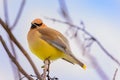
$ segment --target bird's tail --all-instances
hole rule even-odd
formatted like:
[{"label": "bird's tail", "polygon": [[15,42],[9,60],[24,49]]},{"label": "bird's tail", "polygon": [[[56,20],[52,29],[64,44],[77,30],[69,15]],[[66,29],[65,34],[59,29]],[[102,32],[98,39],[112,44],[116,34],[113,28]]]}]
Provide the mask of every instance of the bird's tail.
[{"label": "bird's tail", "polygon": [[73,64],[77,64],[83,68],[84,69],[86,69],[86,65],[82,62],[77,59],[74,55],[69,55],[65,54],[65,56],[61,59],[63,59]]}]

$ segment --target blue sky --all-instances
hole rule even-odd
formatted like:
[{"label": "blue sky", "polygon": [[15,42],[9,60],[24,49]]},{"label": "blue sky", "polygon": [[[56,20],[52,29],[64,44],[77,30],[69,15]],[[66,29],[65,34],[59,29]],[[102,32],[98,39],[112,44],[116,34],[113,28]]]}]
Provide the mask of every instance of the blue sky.
[{"label": "blue sky", "polygon": [[[81,20],[84,21],[87,30],[95,36],[104,46],[110,53],[120,61],[119,56],[120,58],[120,50],[119,52],[120,44],[120,36],[119,38],[120,30],[120,14],[120,1],[118,0],[66,0],[66,3],[71,17],[76,25],[79,25]],[[59,31],[64,34],[67,28],[67,26],[63,24],[57,23],[55,23],[49,20],[44,19],[43,17],[45,16],[58,19],[63,20],[63,19],[60,14],[59,5],[58,0],[50,0],[52,1],[44,0],[37,0],[31,1],[33,0],[27,0],[22,15],[19,22],[13,32],[15,36],[23,46],[32,58],[40,71],[41,73],[42,71],[40,67],[43,65],[42,61],[37,58],[32,54],[31,53],[28,47],[26,37],[30,27],[31,21],[36,18],[40,18],[43,19],[44,23],[49,26]],[[72,50],[77,57],[80,58],[82,57],[83,61],[85,61],[88,65],[89,63],[88,68],[86,71],[82,70],[79,66],[75,65],[72,65],[62,60],[58,60],[52,63],[51,68],[51,74],[52,76],[56,76],[61,80],[102,80],[96,72],[95,69],[86,58],[86,57],[81,56],[79,47],[77,47],[77,45],[74,40],[67,37],[69,39]],[[93,45],[91,53],[96,59],[100,65],[101,67],[109,78],[111,80],[113,75],[116,68],[120,69],[116,63],[115,63],[102,52],[97,45]],[[11,66],[9,62],[9,60],[1,44],[0,45],[0,49],[1,53],[0,60],[0,80],[12,80],[13,78]],[[18,13],[18,8],[20,5],[21,0],[13,1],[8,0],[10,24],[11,26],[16,16],[17,11]],[[31,66],[27,63],[27,61],[26,60],[17,48],[16,49],[18,57],[19,55],[18,59],[21,65],[23,65],[24,69],[31,74],[33,73],[32,69],[27,67]],[[3,1],[1,0],[0,3],[0,14],[2,19],[4,19],[3,6]],[[5,33],[4,29],[0,27],[0,35],[2,35],[4,39],[7,39],[6,33]],[[115,80],[119,80],[120,78],[118,75],[120,75],[120,70],[118,70],[117,79]],[[9,44],[7,40],[5,42]],[[5,76],[8,75],[7,77]]]}]

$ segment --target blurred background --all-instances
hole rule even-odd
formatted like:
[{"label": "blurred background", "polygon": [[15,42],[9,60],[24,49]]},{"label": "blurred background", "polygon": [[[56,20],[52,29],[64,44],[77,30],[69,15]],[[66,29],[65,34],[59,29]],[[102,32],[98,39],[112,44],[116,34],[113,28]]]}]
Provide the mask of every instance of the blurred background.
[{"label": "blurred background", "polygon": [[[101,49],[97,44],[93,43],[90,47],[90,50],[87,54],[86,52],[83,56],[83,49],[81,48],[81,44],[83,44],[84,40],[77,40],[79,42],[76,42],[76,38],[75,37],[71,38],[72,33],[74,36],[74,32],[72,32],[68,31],[68,25],[55,21],[48,19],[44,18],[47,17],[52,19],[56,19],[62,21],[66,21],[63,15],[62,9],[60,8],[64,8],[64,5],[61,5],[60,0],[25,0],[22,11],[21,15],[18,22],[12,32],[16,38],[21,44],[29,54],[36,65],[40,73],[42,73],[42,71],[41,67],[44,63],[42,61],[32,54],[28,47],[27,40],[27,33],[29,30],[31,25],[31,21],[32,21],[36,18],[41,18],[46,25],[59,31],[65,35],[68,39],[70,43],[71,48],[75,56],[79,59],[86,63],[88,69],[84,70],[77,65],[73,65],[60,59],[56,61],[52,62],[50,69],[50,76],[54,77],[54,76],[59,78],[59,80],[113,80],[114,74],[117,68],[118,69],[115,80],[120,80],[120,70],[119,65],[108,56]],[[120,62],[120,9],[120,1],[118,0],[64,0],[63,2],[66,4],[67,10],[72,21],[72,23],[81,27],[82,27],[81,22],[84,22],[85,28],[85,29],[93,35],[96,39],[100,41],[107,51]],[[6,53],[1,43],[0,44],[0,80],[13,80],[17,79],[17,76],[15,76],[12,68],[10,59]],[[5,0],[7,2],[9,21],[9,26],[12,26],[17,15],[21,4],[22,0]],[[14,45],[17,56],[18,61],[22,66],[25,70],[27,72],[30,74],[35,75],[30,65],[26,59],[17,47]],[[3,29],[1,25],[0,26],[0,34],[4,39],[9,49],[11,49],[8,36],[4,29]],[[5,22],[4,5],[4,0],[1,0],[0,1],[0,18],[4,20]],[[79,34],[82,38],[84,36],[80,35],[83,34],[80,30],[78,36]],[[67,35],[66,33],[67,30]],[[22,79],[25,80],[27,79]]]}]

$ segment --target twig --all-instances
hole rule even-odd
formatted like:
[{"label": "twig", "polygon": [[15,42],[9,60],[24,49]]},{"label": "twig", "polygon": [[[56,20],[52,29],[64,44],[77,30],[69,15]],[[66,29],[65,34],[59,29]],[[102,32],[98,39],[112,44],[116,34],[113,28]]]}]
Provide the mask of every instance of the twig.
[{"label": "twig", "polygon": [[91,43],[89,40],[89,42],[86,46],[85,44],[85,48],[90,48],[94,42],[92,39]]},{"label": "twig", "polygon": [[68,13],[69,13],[67,7],[65,3],[65,0],[59,0],[60,7],[61,9],[60,8],[62,16],[67,22],[73,23],[72,22],[72,20]]},{"label": "twig", "polygon": [[31,65],[33,69],[39,80],[42,80],[40,76],[40,74],[37,69],[35,65],[32,60],[28,54],[18,41],[16,39],[12,33],[11,33],[10,29],[9,29],[7,24],[5,24],[3,20],[0,18],[0,23],[4,29],[5,29],[8,34],[10,38],[17,46],[22,52],[23,54],[27,59]]},{"label": "twig", "polygon": [[[33,77],[37,78],[37,76],[30,74],[32,75],[28,75],[31,76],[33,79]],[[20,80],[21,80],[25,78],[25,76],[24,76],[19,79]],[[39,79],[34,79],[37,80]]]},{"label": "twig", "polygon": [[113,80],[115,80],[117,72],[118,72],[118,67],[115,71],[113,78]]},{"label": "twig", "polygon": [[88,57],[91,61],[94,67],[95,69],[96,67],[96,72],[98,73],[102,80],[109,80],[109,79],[105,73],[103,69],[102,71],[102,69],[98,63],[97,62],[97,61],[94,56],[93,56],[89,54],[88,53]]},{"label": "twig", "polygon": [[[18,77],[20,80],[21,76],[18,70],[15,65],[13,65],[13,63],[11,62],[11,65],[15,75],[16,75],[15,78],[17,79]],[[10,47],[11,46],[12,51],[13,55],[16,59],[17,60],[17,55],[16,55],[15,49],[13,44],[9,36]],[[18,76],[16,77],[16,76]]]},{"label": "twig", "polygon": [[[42,76],[43,80],[46,80],[46,77],[48,77],[48,80],[50,80],[49,72],[50,62],[47,58],[44,62],[44,64],[43,69],[44,67]],[[48,75],[47,73],[48,71]]]},{"label": "twig", "polygon": [[[7,0],[5,0],[3,1],[4,5],[4,13],[6,24],[10,25],[9,24],[9,20],[8,9]],[[14,64],[10,61],[12,68],[14,72],[14,76],[16,80],[17,77],[20,78],[20,74],[18,70],[17,70],[15,65],[12,65]],[[9,37],[10,46],[11,46],[14,57],[17,59],[17,58],[14,48],[12,41],[11,41]],[[17,74],[18,74],[18,75],[17,76]]]},{"label": "twig", "polygon": [[17,15],[15,20],[13,24],[10,28],[11,30],[14,29],[14,28],[17,24],[21,16],[23,9],[25,5],[26,0],[22,0],[20,7],[20,8]]},{"label": "twig", "polygon": [[66,21],[62,21],[54,18],[49,18],[51,17],[44,16],[44,18],[52,21],[64,24],[66,24],[74,28],[76,28],[80,30],[82,30],[82,28],[80,28],[80,27],[73,24]]},{"label": "twig", "polygon": [[48,59],[46,64],[48,65],[47,73],[48,72],[47,76],[48,80],[51,80],[50,75],[50,59],[49,61]]},{"label": "twig", "polygon": [[3,46],[6,51],[6,52],[15,65],[17,66],[18,70],[30,80],[32,80],[34,79],[30,77],[24,70],[21,66],[17,61],[15,57],[13,56],[12,55],[7,46],[5,42],[2,38],[0,34],[0,40]]},{"label": "twig", "polygon": [[7,0],[3,0],[4,6],[4,13],[6,25],[7,23],[9,26],[9,20],[8,13],[8,9]]},{"label": "twig", "polygon": [[111,55],[103,46],[97,39],[96,42],[103,51],[105,54],[106,52],[107,57],[108,56],[115,62],[120,66],[120,62]]}]

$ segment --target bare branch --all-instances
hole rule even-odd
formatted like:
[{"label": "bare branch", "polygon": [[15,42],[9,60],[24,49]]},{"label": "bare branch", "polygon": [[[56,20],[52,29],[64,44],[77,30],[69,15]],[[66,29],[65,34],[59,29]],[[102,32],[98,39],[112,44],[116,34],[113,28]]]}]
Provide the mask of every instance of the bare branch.
[{"label": "bare branch", "polygon": [[10,38],[17,46],[22,52],[23,54],[27,59],[31,65],[33,69],[39,80],[42,80],[40,76],[40,74],[37,69],[35,65],[32,60],[28,54],[18,41],[16,39],[8,27],[8,25],[4,23],[4,22],[0,17],[0,23],[4,29],[5,29],[8,34]]},{"label": "bare branch", "polygon": [[80,27],[73,24],[66,21],[62,21],[54,18],[47,17],[45,16],[44,18],[52,21],[64,24],[71,26],[71,27],[76,28],[80,30],[82,30],[82,28],[80,28]]},{"label": "bare branch", "polygon": [[113,80],[115,80],[117,72],[118,72],[118,67],[115,71],[113,78]]},{"label": "bare branch", "polygon": [[68,13],[69,13],[67,7],[65,3],[65,0],[59,0],[60,8],[61,8],[60,11],[61,9],[61,14],[64,19],[68,22],[71,22],[72,24],[72,20]]},{"label": "bare branch", "polygon": [[7,23],[9,26],[9,22],[8,9],[7,0],[3,0],[4,6],[4,13],[6,25]]},{"label": "bare branch", "polygon": [[88,53],[88,57],[91,61],[93,65],[96,70],[96,71],[102,79],[103,80],[109,80],[109,79],[105,73],[104,70],[102,70],[100,66],[94,56],[93,56],[89,54]]},{"label": "bare branch", "polygon": [[21,5],[19,9],[18,13],[15,20],[13,24],[10,28],[11,30],[14,29],[14,28],[17,24],[21,16],[23,9],[25,5],[26,0],[22,0]]},{"label": "bare branch", "polygon": [[120,66],[120,62],[109,53],[98,40],[94,41],[96,42],[106,55],[108,56],[115,62]]},{"label": "bare branch", "polygon": [[[9,24],[9,16],[8,9],[7,0],[5,0],[3,1],[4,5],[4,13],[6,24],[10,25]],[[15,80],[18,76],[20,79],[20,74],[18,70],[17,70],[15,65],[13,65],[12,61],[11,64],[14,74]],[[12,49],[13,54],[15,58],[17,57],[15,52],[13,44],[11,40],[10,41],[10,37],[9,39],[10,45]],[[17,76],[17,74],[18,74],[18,75]]]},{"label": "bare branch", "polygon": [[[18,78],[20,79],[21,77],[20,73],[15,65],[13,65],[12,61],[11,64],[15,77],[15,80]],[[17,61],[17,57],[14,46],[9,36],[9,40],[12,51],[13,55],[16,59]],[[16,78],[16,76],[17,76],[17,77]]]},{"label": "bare branch", "polygon": [[9,50],[5,42],[2,38],[0,34],[0,40],[3,46],[6,51],[6,53],[7,53],[9,57],[16,66],[17,66],[18,70],[30,80],[33,80],[24,70],[21,66],[17,61],[15,57],[13,56],[12,55],[12,54]]},{"label": "bare branch", "polygon": [[[9,21],[8,16],[8,12],[7,8],[8,10],[7,6],[7,2],[8,1],[4,0],[4,9],[5,13],[6,25],[0,18],[0,24],[1,24],[8,34],[10,38],[17,46],[23,53],[27,59],[30,63],[32,67],[38,78],[38,79],[42,80],[41,79],[39,72],[38,73],[37,69],[29,56],[20,44],[15,38],[8,27],[9,26],[8,23],[8,19]],[[19,10],[16,18],[14,22],[12,27],[10,28],[13,29],[15,27],[20,17],[23,10],[25,4],[25,0],[22,0],[22,2]],[[11,44],[10,42],[12,49],[13,53],[15,53],[13,45],[11,41],[10,40]]]}]

